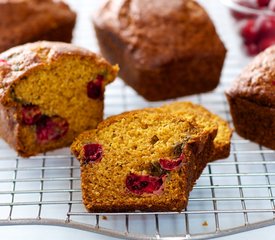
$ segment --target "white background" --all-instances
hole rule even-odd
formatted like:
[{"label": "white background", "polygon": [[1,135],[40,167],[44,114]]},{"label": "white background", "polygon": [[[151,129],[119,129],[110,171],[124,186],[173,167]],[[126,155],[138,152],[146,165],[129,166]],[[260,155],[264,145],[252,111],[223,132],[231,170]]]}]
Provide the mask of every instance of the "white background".
[{"label": "white background", "polygon": [[[79,230],[52,226],[0,226],[0,239],[10,239],[8,240],[17,239],[26,239],[31,240],[38,239],[42,240],[57,239],[67,240],[76,239],[113,239],[113,238]],[[98,0],[67,0],[67,2],[71,4],[72,8],[82,13],[78,17],[78,21],[74,35],[74,43],[81,46],[86,47],[96,52],[98,51],[96,40],[92,30],[91,19],[92,14],[103,1]],[[237,55],[244,66],[248,59],[244,55],[242,51],[239,38],[237,37],[234,24],[225,10],[218,1],[214,1],[202,0],[203,3],[212,14],[211,15],[213,18],[221,35],[229,50],[231,55]],[[261,239],[274,239],[275,227],[270,227],[268,228],[263,228],[258,230],[221,238],[218,238],[223,240],[244,239],[256,240]]]}]

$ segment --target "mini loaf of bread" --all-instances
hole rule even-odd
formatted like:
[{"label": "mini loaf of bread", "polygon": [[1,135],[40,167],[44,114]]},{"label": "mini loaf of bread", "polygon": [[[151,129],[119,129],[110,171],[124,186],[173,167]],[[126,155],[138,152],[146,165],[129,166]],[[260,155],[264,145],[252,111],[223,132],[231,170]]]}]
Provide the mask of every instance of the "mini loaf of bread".
[{"label": "mini loaf of bread", "polygon": [[0,53],[14,46],[29,42],[41,40],[57,41],[70,42],[72,37],[72,33],[75,23],[76,15],[63,1],[45,0],[0,0]]},{"label": "mini loaf of bread", "polygon": [[1,54],[0,55],[0,136],[5,140],[22,156],[26,157],[42,152],[69,145],[78,134],[85,130],[95,128],[102,119],[103,115],[103,104],[104,90],[106,85],[114,80],[118,70],[118,66],[112,66],[103,59],[87,50],[66,43],[52,42],[44,42],[46,41],[28,44],[13,48]]},{"label": "mini loaf of bread", "polygon": [[121,66],[120,77],[146,99],[152,101],[168,99],[212,90],[218,85],[226,51],[224,46],[216,32],[214,25],[204,9],[196,2],[192,0],[109,0],[99,11],[94,17],[94,24],[101,51],[103,56],[112,63],[117,63]]},{"label": "mini loaf of bread", "polygon": [[81,165],[81,174],[83,201],[88,210],[94,212],[115,212],[140,210],[145,211],[180,211],[186,207],[189,194],[199,174],[211,157],[213,149],[213,141],[217,133],[217,127],[208,128],[196,123],[195,119],[175,116],[169,112],[163,113],[156,111],[139,110],[121,114],[110,118],[100,123],[96,130],[87,131],[80,135],[71,146],[71,150],[80,161]]},{"label": "mini loaf of bread", "polygon": [[233,121],[236,131],[239,135],[250,140],[272,149],[275,149],[275,46],[272,46],[257,56],[243,71],[233,84],[226,94],[228,100]]}]

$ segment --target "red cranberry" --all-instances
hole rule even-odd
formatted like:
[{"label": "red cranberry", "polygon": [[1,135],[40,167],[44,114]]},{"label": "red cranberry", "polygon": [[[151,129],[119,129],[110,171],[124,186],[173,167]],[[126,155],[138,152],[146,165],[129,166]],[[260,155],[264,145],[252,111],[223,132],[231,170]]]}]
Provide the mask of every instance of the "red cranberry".
[{"label": "red cranberry", "polygon": [[251,43],[250,44],[246,44],[245,46],[246,48],[247,54],[251,56],[255,55],[259,53],[259,49],[257,44]]},{"label": "red cranberry", "polygon": [[270,16],[268,17],[260,17],[256,19],[248,19],[245,23],[241,29],[241,34],[244,39],[244,41],[247,51],[249,55],[254,55],[258,53],[268,47],[274,44],[275,32],[275,17]]},{"label": "red cranberry", "polygon": [[40,110],[38,106],[31,105],[27,105],[22,107],[22,121],[27,125],[32,125],[39,121],[42,115]]},{"label": "red cranberry", "polygon": [[[242,17],[244,23],[240,29],[240,34],[243,38],[244,43],[248,54],[253,55],[257,54],[261,51],[274,44],[275,32],[275,16],[249,16],[249,14],[245,14],[236,12],[241,16],[234,16],[240,20]],[[262,9],[266,10],[269,9],[275,11],[275,0],[235,0],[239,5],[255,9]]]},{"label": "red cranberry", "polygon": [[94,99],[98,99],[102,97],[103,93],[103,84],[104,76],[102,75],[98,75],[96,79],[89,82],[87,86],[87,93],[88,97]]},{"label": "red cranberry", "polygon": [[161,188],[165,180],[166,175],[163,175],[159,177],[155,176],[145,175],[139,175],[131,173],[131,174],[128,175],[126,179],[126,186],[129,191],[136,194],[140,195],[144,193],[154,193],[156,194]]},{"label": "red cranberry", "polygon": [[262,51],[271,46],[275,44],[275,35],[274,37],[264,38],[259,42],[259,50]]},{"label": "red cranberry", "polygon": [[272,83],[273,86],[275,86],[275,80],[273,80]]},{"label": "red cranberry", "polygon": [[69,124],[66,120],[62,118],[57,116],[51,117],[44,116],[37,124],[36,132],[37,138],[38,141],[42,143],[46,143],[53,140],[57,140],[64,136],[67,132],[69,128]]},{"label": "red cranberry", "polygon": [[162,169],[170,171],[173,170],[175,170],[180,167],[180,166],[184,159],[184,154],[181,154],[179,158],[175,159],[160,159],[159,162]]},{"label": "red cranberry", "polygon": [[244,39],[244,42],[248,44],[251,43],[255,43],[257,41],[258,37],[258,31],[259,29],[256,23],[256,20],[254,19],[249,19],[245,21],[243,26],[242,26],[240,31],[241,35]]},{"label": "red cranberry", "polygon": [[257,3],[259,7],[265,7],[269,5],[270,0],[257,0]]},{"label": "red cranberry", "polygon": [[273,36],[275,36],[275,17],[271,16],[267,17],[265,17],[259,18],[259,33],[261,38]]},{"label": "red cranberry", "polygon": [[98,162],[102,159],[103,151],[102,146],[99,144],[91,143],[93,144],[87,144],[83,146],[84,152],[84,157],[85,163],[94,162]]}]

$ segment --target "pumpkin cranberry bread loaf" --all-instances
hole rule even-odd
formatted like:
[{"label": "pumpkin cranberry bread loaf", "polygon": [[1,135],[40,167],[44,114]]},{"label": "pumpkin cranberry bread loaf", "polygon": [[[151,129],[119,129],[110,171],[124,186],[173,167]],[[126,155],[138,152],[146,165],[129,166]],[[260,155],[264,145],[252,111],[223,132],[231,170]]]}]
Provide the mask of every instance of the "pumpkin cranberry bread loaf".
[{"label": "pumpkin cranberry bread loaf", "polygon": [[63,1],[45,0],[0,0],[0,52],[4,51],[14,46],[29,42],[33,42],[39,40],[59,41],[70,42],[72,37],[72,33],[75,23],[76,15]]},{"label": "pumpkin cranberry bread loaf", "polygon": [[187,117],[190,116],[195,117],[196,121],[203,125],[208,125],[214,123],[218,125],[218,130],[217,135],[214,140],[214,150],[212,155],[211,160],[215,160],[228,157],[230,153],[230,142],[232,134],[232,131],[228,123],[217,115],[213,114],[203,107],[199,105],[188,102],[177,102],[158,108],[164,111],[168,111],[174,114],[178,114],[183,115]]},{"label": "pumpkin cranberry bread loaf", "polygon": [[150,0],[109,0],[102,8],[94,18],[94,24],[101,51],[103,56],[112,63],[117,63],[121,66],[120,77],[146,99],[151,101],[168,99],[212,90],[218,85],[221,71],[225,57],[226,49],[216,33],[213,23],[203,8],[196,2],[192,0]]},{"label": "pumpkin cranberry bread loaf", "polygon": [[1,54],[0,55],[0,136],[6,140],[20,155],[25,157],[49,150],[69,145],[78,134],[87,129],[95,128],[102,119],[104,90],[106,85],[114,80],[118,70],[117,66],[112,66],[102,58],[88,51],[66,43],[50,42],[36,42],[13,48]]},{"label": "pumpkin cranberry bread loaf", "polygon": [[235,128],[238,134],[243,137],[249,139],[272,149],[275,149],[275,46],[269,48],[257,56],[243,71],[226,93],[229,104],[232,117]]},{"label": "pumpkin cranberry bread loaf", "polygon": [[207,128],[198,124],[191,117],[187,119],[168,113],[163,113],[156,111],[139,110],[125,113],[109,118],[98,125],[97,129],[85,132],[77,138],[71,147],[72,151],[81,162],[81,171],[83,202],[88,210],[94,212],[109,212],[141,210],[146,211],[180,211],[186,207],[189,194],[196,180],[199,171],[204,168],[209,160],[213,150],[213,140],[217,133],[217,128]]}]

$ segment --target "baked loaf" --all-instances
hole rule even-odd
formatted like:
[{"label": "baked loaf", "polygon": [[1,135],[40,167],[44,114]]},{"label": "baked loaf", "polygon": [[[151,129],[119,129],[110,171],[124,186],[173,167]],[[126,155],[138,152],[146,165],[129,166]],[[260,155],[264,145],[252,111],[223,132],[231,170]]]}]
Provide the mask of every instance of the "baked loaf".
[{"label": "baked loaf", "polygon": [[233,121],[236,131],[242,137],[249,139],[272,149],[275,149],[275,46],[269,48],[257,56],[243,71],[233,84],[226,94],[228,100]]},{"label": "baked loaf", "polygon": [[81,165],[81,173],[83,202],[88,210],[94,212],[115,212],[140,210],[145,211],[180,211],[186,207],[189,194],[196,180],[199,171],[204,168],[209,160],[213,150],[213,140],[217,133],[217,128],[207,128],[196,123],[195,119],[176,116],[172,114],[155,111],[140,110],[125,113],[110,118],[100,123],[96,129],[82,133],[71,146],[71,150],[80,161]]},{"label": "baked loaf", "polygon": [[41,41],[13,48],[1,54],[0,55],[0,135],[4,139],[22,156],[26,157],[42,152],[69,145],[78,134],[88,129],[95,128],[102,119],[104,90],[106,85],[114,80],[118,70],[117,66],[112,66],[102,58],[88,51],[66,43],[50,42]]},{"label": "baked loaf", "polygon": [[164,0],[109,0],[94,17],[94,24],[100,48],[103,56],[112,63],[117,63],[121,66],[120,77],[146,99],[152,101],[168,99],[212,90],[218,85],[221,71],[225,57],[226,49],[216,33],[214,26],[204,9],[196,2],[192,0],[174,0],[170,1]]},{"label": "baked loaf", "polygon": [[230,151],[230,142],[232,134],[232,131],[228,123],[217,115],[213,114],[203,107],[199,105],[188,102],[177,102],[158,108],[164,112],[168,111],[174,114],[182,115],[188,117],[194,117],[197,122],[208,127],[217,123],[218,129],[217,135],[214,140],[214,150],[210,160],[216,160],[229,157]]},{"label": "baked loaf", "polygon": [[57,41],[70,42],[72,37],[72,33],[75,23],[76,15],[63,1],[45,0],[0,0],[0,53],[14,46],[29,42],[41,40]]}]

